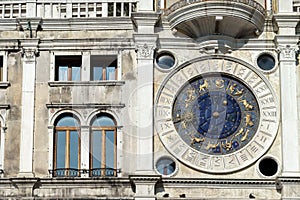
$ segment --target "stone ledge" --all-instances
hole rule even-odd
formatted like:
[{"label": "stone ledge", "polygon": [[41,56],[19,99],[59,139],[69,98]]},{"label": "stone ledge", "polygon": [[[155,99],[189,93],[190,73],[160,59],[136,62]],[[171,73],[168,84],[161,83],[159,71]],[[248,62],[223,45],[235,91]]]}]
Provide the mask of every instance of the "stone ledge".
[{"label": "stone ledge", "polygon": [[116,108],[124,108],[125,106],[125,104],[110,104],[92,103],[77,104],[59,103],[49,103],[45,105],[47,106],[45,107],[50,108],[95,108],[99,109]]},{"label": "stone ledge", "polygon": [[121,86],[125,84],[125,81],[51,81],[53,82],[48,82],[48,85],[51,87],[71,86]]}]

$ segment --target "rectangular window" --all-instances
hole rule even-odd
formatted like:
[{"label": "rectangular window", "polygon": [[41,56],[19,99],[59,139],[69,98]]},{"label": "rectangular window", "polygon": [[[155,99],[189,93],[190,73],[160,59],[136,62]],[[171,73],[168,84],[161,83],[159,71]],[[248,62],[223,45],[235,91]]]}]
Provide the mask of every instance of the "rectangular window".
[{"label": "rectangular window", "polygon": [[56,56],[55,59],[55,80],[58,81],[80,81],[81,79],[81,73],[82,57],[80,56]]},{"label": "rectangular window", "polygon": [[118,64],[116,55],[92,55],[91,58],[91,78],[93,81],[106,80],[117,80],[117,64]]}]

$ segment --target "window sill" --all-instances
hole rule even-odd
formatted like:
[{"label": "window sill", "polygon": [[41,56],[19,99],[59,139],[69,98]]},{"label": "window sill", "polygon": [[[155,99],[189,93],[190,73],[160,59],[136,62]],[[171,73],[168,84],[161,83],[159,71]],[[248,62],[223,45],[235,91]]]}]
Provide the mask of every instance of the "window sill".
[{"label": "window sill", "polygon": [[49,103],[45,105],[48,107],[46,108],[92,108],[101,109],[118,108],[124,108],[125,106],[125,104],[108,104],[94,103],[76,104],[58,103]]},{"label": "window sill", "polygon": [[113,80],[115,81],[56,81],[48,82],[48,85],[51,87],[70,86],[121,86],[125,84],[125,81],[119,81]]},{"label": "window sill", "polygon": [[4,88],[5,89],[10,86],[10,83],[8,82],[0,82],[0,88]]}]

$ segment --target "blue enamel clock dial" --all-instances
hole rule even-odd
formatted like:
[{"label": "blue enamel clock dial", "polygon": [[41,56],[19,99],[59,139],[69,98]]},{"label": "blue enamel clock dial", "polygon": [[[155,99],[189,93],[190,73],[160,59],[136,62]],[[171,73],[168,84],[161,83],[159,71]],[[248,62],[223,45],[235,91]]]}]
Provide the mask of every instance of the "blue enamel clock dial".
[{"label": "blue enamel clock dial", "polygon": [[222,155],[231,153],[245,146],[251,139],[257,131],[260,117],[258,104],[254,95],[250,89],[241,81],[236,78],[223,74],[221,75],[216,73],[203,77],[199,77],[190,81],[182,87],[175,100],[173,106],[173,122],[176,129],[183,141],[193,148],[203,153]]}]

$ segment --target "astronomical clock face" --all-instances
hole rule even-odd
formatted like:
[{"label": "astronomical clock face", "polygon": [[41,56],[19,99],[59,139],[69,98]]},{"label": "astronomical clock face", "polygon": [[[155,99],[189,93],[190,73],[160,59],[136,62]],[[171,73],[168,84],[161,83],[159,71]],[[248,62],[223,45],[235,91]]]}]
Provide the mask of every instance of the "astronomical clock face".
[{"label": "astronomical clock face", "polygon": [[254,69],[233,61],[224,59],[211,59],[200,61],[180,69],[170,75],[163,84],[159,91],[155,109],[156,121],[156,130],[165,147],[176,157],[187,165],[203,171],[217,173],[223,173],[235,171],[245,167],[253,163],[266,152],[274,140],[277,133],[278,125],[278,116],[277,105],[274,93],[266,80]]}]

